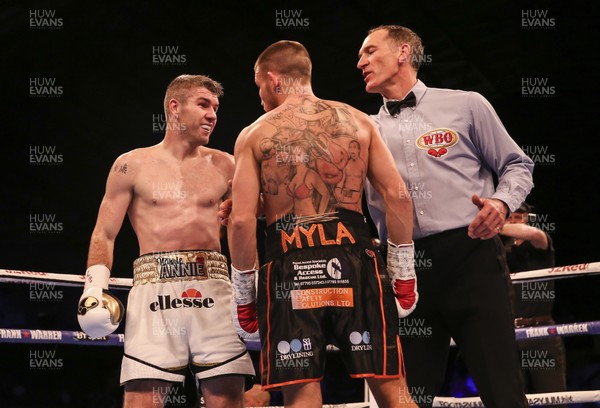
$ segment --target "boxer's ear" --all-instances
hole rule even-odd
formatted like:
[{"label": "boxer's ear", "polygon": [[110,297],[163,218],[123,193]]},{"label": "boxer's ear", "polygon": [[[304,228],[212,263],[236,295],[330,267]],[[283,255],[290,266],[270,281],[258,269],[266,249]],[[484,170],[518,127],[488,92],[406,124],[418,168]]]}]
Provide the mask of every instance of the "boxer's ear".
[{"label": "boxer's ear", "polygon": [[267,76],[271,86],[270,87],[274,92],[279,93],[280,89],[281,89],[280,78],[278,74],[272,71],[267,71]]},{"label": "boxer's ear", "polygon": [[168,107],[171,118],[172,117],[176,120],[178,120],[179,113],[181,105],[179,101],[175,98],[171,98],[168,103]]}]

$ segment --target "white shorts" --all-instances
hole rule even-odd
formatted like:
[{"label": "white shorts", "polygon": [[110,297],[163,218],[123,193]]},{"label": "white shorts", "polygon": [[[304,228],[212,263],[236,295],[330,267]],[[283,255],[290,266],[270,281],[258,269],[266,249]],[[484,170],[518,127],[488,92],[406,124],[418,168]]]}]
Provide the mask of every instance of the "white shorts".
[{"label": "white shorts", "polygon": [[255,370],[245,345],[235,331],[232,321],[230,307],[232,289],[228,274],[227,259],[216,251],[174,251],[143,255],[134,262],[134,284],[128,296],[125,333],[124,354],[121,370],[121,384],[137,379],[159,379],[172,382],[182,382],[189,367],[198,379],[227,375],[255,376]]}]

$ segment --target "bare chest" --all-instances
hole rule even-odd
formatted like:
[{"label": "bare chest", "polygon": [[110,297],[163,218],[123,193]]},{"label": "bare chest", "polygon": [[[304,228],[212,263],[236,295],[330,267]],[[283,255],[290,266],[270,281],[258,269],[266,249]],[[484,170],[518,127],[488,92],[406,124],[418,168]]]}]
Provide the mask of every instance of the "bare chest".
[{"label": "bare chest", "polygon": [[135,198],[149,205],[160,207],[170,206],[185,207],[211,207],[219,204],[228,190],[228,177],[218,167],[205,163],[194,163],[178,165],[167,165],[163,163],[148,163],[135,181]]}]

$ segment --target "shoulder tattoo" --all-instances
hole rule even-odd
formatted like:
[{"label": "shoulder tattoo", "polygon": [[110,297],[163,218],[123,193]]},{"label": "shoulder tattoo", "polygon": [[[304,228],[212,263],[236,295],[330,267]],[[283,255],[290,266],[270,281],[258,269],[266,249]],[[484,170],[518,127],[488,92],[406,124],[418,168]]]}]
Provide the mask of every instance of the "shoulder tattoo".
[{"label": "shoulder tattoo", "polygon": [[125,174],[127,173],[127,163],[123,163],[122,165],[115,164],[113,171]]}]

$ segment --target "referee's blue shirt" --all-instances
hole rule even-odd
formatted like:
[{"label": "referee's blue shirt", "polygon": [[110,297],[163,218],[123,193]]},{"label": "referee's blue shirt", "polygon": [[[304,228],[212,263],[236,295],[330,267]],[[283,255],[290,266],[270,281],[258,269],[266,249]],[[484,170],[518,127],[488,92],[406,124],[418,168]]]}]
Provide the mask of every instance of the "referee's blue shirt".
[{"label": "referee's blue shirt", "polygon": [[[490,103],[479,93],[457,90],[429,88],[419,80],[411,90],[416,96],[416,107],[405,107],[395,117],[390,115],[384,103],[377,115],[371,116],[377,124],[384,140],[393,154],[398,169],[404,179],[413,201],[414,211],[414,238],[417,239],[448,230],[468,226],[479,210],[471,201],[472,194],[499,199],[507,204],[511,212],[517,209],[526,198],[533,186],[533,162],[509,135]],[[366,194],[369,210],[383,243],[388,238],[383,200],[367,181]],[[498,175],[498,186],[494,188],[493,172]]]}]

